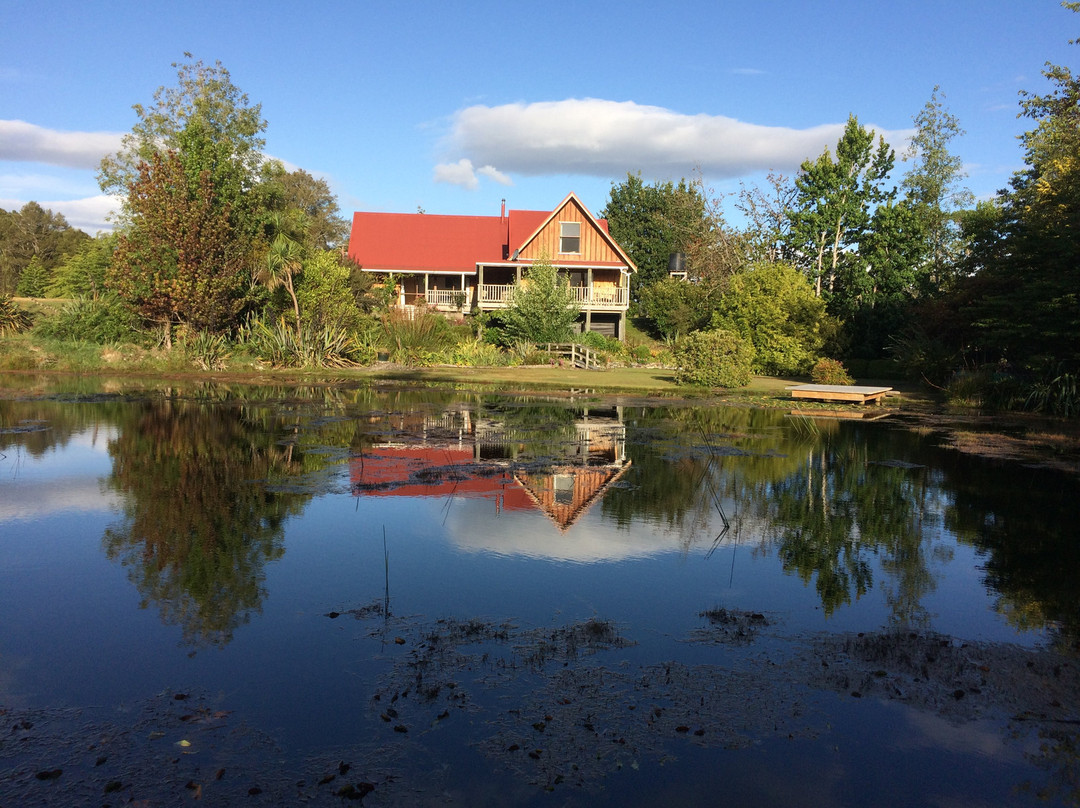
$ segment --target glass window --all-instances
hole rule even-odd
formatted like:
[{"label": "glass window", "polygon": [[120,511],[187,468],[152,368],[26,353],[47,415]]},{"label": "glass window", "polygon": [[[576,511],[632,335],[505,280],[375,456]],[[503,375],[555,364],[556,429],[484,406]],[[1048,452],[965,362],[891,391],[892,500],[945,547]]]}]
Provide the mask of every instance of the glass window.
[{"label": "glass window", "polygon": [[580,253],[580,222],[560,222],[560,253]]}]

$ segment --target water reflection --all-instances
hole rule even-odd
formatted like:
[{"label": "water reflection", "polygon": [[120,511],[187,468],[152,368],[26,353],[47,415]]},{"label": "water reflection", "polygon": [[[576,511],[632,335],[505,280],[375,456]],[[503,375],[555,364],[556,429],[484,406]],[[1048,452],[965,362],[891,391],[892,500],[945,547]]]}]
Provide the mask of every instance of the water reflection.
[{"label": "water reflection", "polygon": [[[1076,641],[1080,610],[1070,571],[1080,567],[1080,551],[1061,503],[1075,501],[1076,481],[1047,472],[1002,468],[937,448],[934,437],[883,423],[817,421],[749,408],[590,406],[536,398],[327,385],[309,390],[213,387],[0,403],[0,450],[17,478],[20,452],[33,457],[88,441],[107,444],[111,465],[100,501],[123,512],[102,538],[107,556],[125,566],[146,607],[151,605],[193,645],[223,645],[263,606],[267,564],[283,557],[285,520],[302,514],[314,497],[344,488],[361,502],[439,498],[447,504],[441,520],[459,549],[582,562],[611,561],[673,552],[711,556],[721,549],[775,559],[783,571],[813,589],[826,616],[851,607],[872,592],[884,600],[889,625],[926,628],[934,623],[936,598],[958,547],[972,547],[1001,614],[1021,631],[1045,630],[1069,643]],[[41,503],[59,502],[63,481],[53,481],[53,492],[9,486],[0,521],[40,514]],[[84,479],[68,488],[67,506],[91,500],[94,483]],[[517,519],[499,529],[482,526],[494,519]]]},{"label": "water reflection", "polygon": [[114,467],[107,483],[122,495],[124,518],[106,530],[103,541],[107,556],[125,566],[145,605],[155,604],[165,622],[181,626],[185,643],[192,645],[224,645],[231,640],[235,629],[262,608],[266,564],[284,553],[284,519],[302,512],[309,496],[273,492],[255,481],[296,474],[300,465],[291,446],[278,445],[274,422],[248,419],[240,408],[223,408],[167,397],[126,406],[117,423],[118,436],[108,443]]}]

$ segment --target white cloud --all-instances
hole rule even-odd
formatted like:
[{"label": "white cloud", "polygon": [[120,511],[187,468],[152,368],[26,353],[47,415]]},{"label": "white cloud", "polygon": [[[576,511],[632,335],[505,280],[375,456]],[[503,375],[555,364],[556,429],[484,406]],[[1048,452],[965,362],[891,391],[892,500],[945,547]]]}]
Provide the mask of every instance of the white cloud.
[{"label": "white cloud", "polygon": [[502,185],[507,186],[513,185],[511,178],[491,165],[485,165],[475,171],[478,174],[484,176]]},{"label": "white cloud", "polygon": [[[476,188],[477,174],[489,168],[502,176],[515,173],[534,176],[572,174],[611,178],[638,171],[650,177],[681,177],[700,169],[705,176],[715,179],[735,178],[771,169],[794,173],[803,160],[817,156],[827,147],[833,148],[844,130],[845,122],[826,124],[804,129],[757,125],[722,116],[702,114],[690,115],[655,106],[588,98],[559,101],[468,107],[455,114],[448,143],[449,149],[468,155],[455,162],[435,166],[436,180]],[[900,153],[911,130],[885,131],[871,125]],[[474,171],[473,164],[485,166]]]},{"label": "white cloud", "polygon": [[19,120],[0,120],[0,160],[20,162],[35,162],[80,169],[96,169],[104,156],[119,149],[123,134],[110,132],[79,132],[52,130]]},{"label": "white cloud", "polygon": [[511,178],[488,163],[478,168],[474,168],[473,162],[467,158],[463,158],[454,163],[445,163],[436,165],[434,169],[434,182],[458,185],[469,190],[476,190],[479,185],[479,177],[483,176],[497,183],[507,186],[513,185]]},{"label": "white cloud", "polygon": [[[93,235],[100,231],[111,231],[114,225],[107,220],[110,214],[120,209],[122,202],[122,197],[99,194],[91,197],[56,201],[34,200],[44,209],[62,214],[70,225]],[[28,200],[9,199],[0,198],[0,209],[9,210],[19,210]]]},{"label": "white cloud", "polygon": [[470,190],[475,190],[478,186],[479,182],[471,160],[464,158],[455,163],[444,163],[434,166],[434,182],[457,185]]}]

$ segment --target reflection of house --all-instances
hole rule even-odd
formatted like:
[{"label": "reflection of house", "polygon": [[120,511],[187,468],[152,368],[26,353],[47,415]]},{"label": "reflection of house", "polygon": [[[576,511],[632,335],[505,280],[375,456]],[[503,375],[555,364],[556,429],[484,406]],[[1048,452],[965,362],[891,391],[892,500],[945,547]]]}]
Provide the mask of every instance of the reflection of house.
[{"label": "reflection of house", "polygon": [[630,466],[625,454],[625,429],[618,408],[613,417],[584,414],[575,421],[569,434],[543,430],[515,429],[488,419],[474,419],[468,410],[424,417],[422,423],[413,423],[414,442],[386,442],[371,448],[350,463],[353,494],[367,496],[478,497],[494,501],[496,511],[541,509],[563,532],[581,517]]},{"label": "reflection of house", "polygon": [[504,210],[497,216],[464,216],[355,212],[348,253],[368,272],[398,275],[399,306],[423,304],[440,311],[492,311],[508,306],[516,283],[520,283],[534,261],[546,256],[570,285],[581,312],[581,328],[624,338],[629,297],[629,275],[637,268],[608,232],[606,220],[597,220],[572,192],[552,211]]}]

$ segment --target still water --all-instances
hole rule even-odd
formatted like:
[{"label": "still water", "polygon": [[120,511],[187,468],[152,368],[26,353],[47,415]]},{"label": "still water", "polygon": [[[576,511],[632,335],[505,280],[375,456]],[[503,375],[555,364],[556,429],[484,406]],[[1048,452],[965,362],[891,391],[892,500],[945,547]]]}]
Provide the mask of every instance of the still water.
[{"label": "still water", "polygon": [[795,417],[779,411],[650,402],[580,394],[519,396],[350,385],[289,389],[188,384],[172,387],[9,380],[0,400],[0,805],[208,804],[775,805],[1070,805],[1080,800],[1080,737],[1078,483],[1060,473],[983,460],[942,448],[942,436],[899,413],[874,421]]}]

